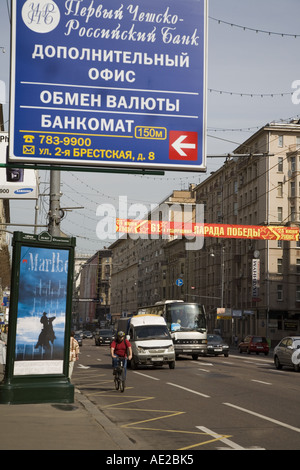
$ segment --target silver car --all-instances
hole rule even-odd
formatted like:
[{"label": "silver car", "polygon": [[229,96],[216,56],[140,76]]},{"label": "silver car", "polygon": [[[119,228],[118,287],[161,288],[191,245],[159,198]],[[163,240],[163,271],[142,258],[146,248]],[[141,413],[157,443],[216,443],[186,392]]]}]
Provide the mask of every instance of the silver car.
[{"label": "silver car", "polygon": [[274,349],[274,361],[276,369],[280,369],[284,366],[294,368],[295,372],[300,370],[300,336],[292,337],[287,337],[283,338],[280,342]]}]

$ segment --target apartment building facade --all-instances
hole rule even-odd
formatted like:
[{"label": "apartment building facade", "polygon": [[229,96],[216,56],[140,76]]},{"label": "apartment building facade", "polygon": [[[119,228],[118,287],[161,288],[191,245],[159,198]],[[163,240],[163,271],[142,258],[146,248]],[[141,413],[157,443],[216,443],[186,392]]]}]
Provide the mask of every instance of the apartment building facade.
[{"label": "apartment building facade", "polygon": [[[205,305],[210,330],[218,328],[229,341],[236,334],[240,339],[246,334],[257,334],[267,336],[274,344],[285,335],[300,334],[300,242],[294,241],[212,238],[206,237],[202,249],[186,250],[186,239],[170,237],[168,239],[146,240],[133,240],[129,238],[117,242],[111,247],[114,259],[122,268],[122,282],[113,276],[112,307],[116,314],[125,309],[135,312],[138,307],[161,299],[174,298],[199,302]],[[259,130],[234,151],[235,156],[227,159],[221,168],[196,187],[190,188],[187,203],[195,207],[204,206],[204,222],[218,224],[276,226],[281,225],[298,227],[300,223],[300,125],[297,121],[286,123],[270,123]],[[217,311],[220,307],[228,309],[230,320],[217,320]],[[122,299],[122,308],[113,306],[115,295]],[[253,288],[254,278],[253,273],[254,265],[256,270],[255,293]],[[178,287],[176,281],[179,277],[184,284]],[[128,267],[124,261],[124,256],[128,261]]]},{"label": "apartment building facade", "polygon": [[73,324],[78,328],[86,327],[87,328],[103,326],[110,323],[110,307],[111,299],[110,295],[111,269],[111,250],[104,249],[99,251],[87,259],[83,256],[78,258],[78,268],[75,274],[75,281],[73,301]]},{"label": "apartment building facade", "polygon": [[[145,234],[134,235],[126,234],[109,247],[112,252],[111,304],[112,317],[117,318],[121,315],[136,313],[138,308],[146,305],[150,305],[164,298],[170,298],[170,261],[166,247],[174,242],[176,247],[176,237]],[[194,187],[190,186],[189,190],[176,190],[153,211],[148,214],[149,220],[156,221],[174,221],[174,219],[182,221],[184,217],[193,217],[193,210],[195,203]],[[177,253],[175,258],[176,269],[171,272],[178,277],[182,269]]]}]

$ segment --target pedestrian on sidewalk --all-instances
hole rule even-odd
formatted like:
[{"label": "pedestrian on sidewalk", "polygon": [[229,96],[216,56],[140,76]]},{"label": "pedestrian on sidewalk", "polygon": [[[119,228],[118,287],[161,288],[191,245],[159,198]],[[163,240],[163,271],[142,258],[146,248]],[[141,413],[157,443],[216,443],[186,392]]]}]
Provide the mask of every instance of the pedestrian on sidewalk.
[{"label": "pedestrian on sidewalk", "polygon": [[69,378],[70,380],[73,372],[74,366],[74,365],[77,360],[79,360],[79,353],[80,349],[79,345],[77,341],[74,337],[75,334],[73,330],[71,333],[70,344],[70,350],[69,369]]},{"label": "pedestrian on sidewalk", "polygon": [[9,327],[5,326],[3,331],[0,334],[0,364],[4,365],[3,366],[3,374],[5,373],[6,359],[7,341],[7,334],[8,328]]}]

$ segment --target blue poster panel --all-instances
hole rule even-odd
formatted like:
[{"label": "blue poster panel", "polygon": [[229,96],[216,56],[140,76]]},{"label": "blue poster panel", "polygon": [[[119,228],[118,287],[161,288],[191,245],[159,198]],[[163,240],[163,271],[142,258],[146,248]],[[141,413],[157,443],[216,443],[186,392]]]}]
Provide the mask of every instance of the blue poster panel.
[{"label": "blue poster panel", "polygon": [[28,246],[24,245],[21,249],[21,256],[19,280],[19,289],[17,313],[16,344],[15,348],[14,375],[33,375],[62,374],[64,359],[67,294],[69,255],[69,250]]},{"label": "blue poster panel", "polygon": [[12,0],[12,41],[10,135],[10,161],[133,168],[147,168],[169,170],[206,171],[207,9],[207,0],[104,0],[100,2],[91,0]]}]

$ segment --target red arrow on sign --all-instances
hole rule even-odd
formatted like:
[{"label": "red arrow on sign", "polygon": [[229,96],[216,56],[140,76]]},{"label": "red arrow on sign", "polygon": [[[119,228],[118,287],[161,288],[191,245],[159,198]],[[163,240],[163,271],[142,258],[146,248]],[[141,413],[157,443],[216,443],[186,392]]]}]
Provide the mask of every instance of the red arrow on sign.
[{"label": "red arrow on sign", "polygon": [[196,132],[170,131],[169,136],[169,159],[174,160],[197,161],[198,157],[198,133]]}]

